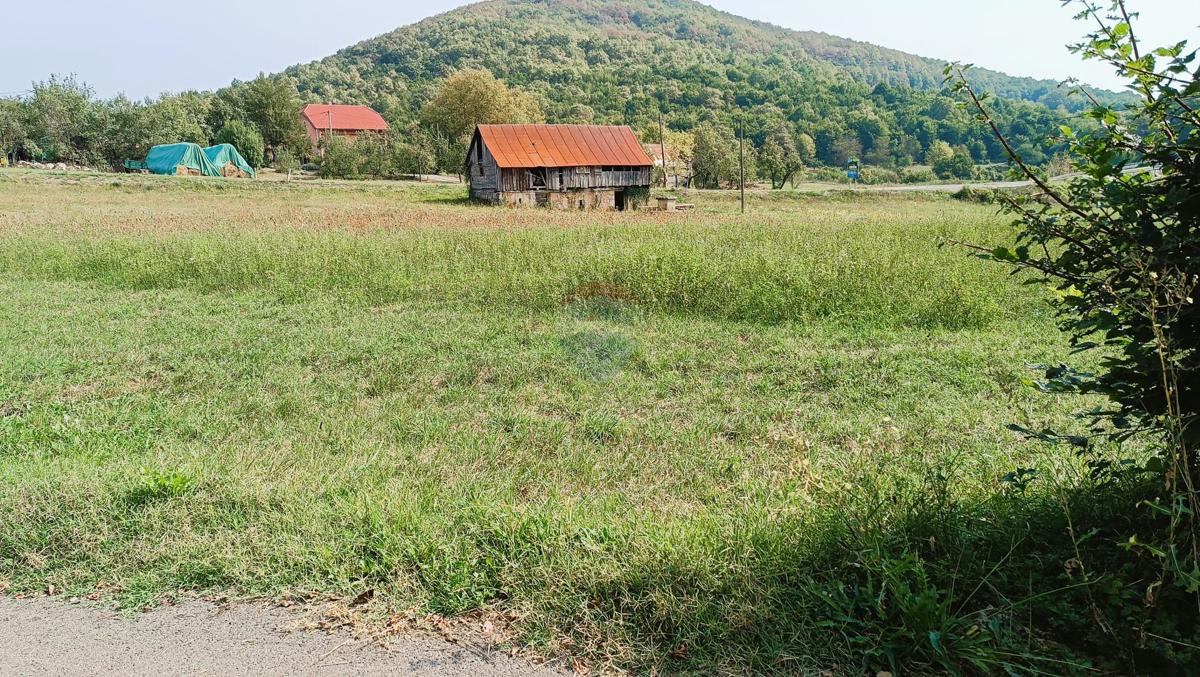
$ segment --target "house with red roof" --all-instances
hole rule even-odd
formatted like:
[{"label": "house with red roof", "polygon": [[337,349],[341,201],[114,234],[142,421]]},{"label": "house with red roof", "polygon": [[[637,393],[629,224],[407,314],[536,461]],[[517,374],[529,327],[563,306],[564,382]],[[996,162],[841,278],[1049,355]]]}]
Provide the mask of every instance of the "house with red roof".
[{"label": "house with red roof", "polygon": [[321,143],[323,139],[333,136],[345,138],[352,142],[365,133],[381,133],[387,131],[389,125],[377,112],[367,106],[327,104],[309,104],[302,109],[302,117],[308,134],[313,144],[314,152],[318,155],[322,154]]},{"label": "house with red roof", "polygon": [[543,125],[480,125],[473,135],[465,165],[470,177],[471,197],[495,205],[522,206],[544,206],[559,209],[584,210],[619,210],[634,209],[647,204],[650,194],[652,160],[629,126]]}]

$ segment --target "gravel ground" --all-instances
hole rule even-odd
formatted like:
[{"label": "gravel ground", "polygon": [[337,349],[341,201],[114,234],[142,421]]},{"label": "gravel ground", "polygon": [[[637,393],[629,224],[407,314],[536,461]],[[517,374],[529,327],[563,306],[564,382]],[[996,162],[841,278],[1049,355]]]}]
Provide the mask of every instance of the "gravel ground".
[{"label": "gravel ground", "polygon": [[49,599],[16,599],[0,597],[0,675],[239,675],[435,675],[548,677],[565,674],[544,666],[538,666],[479,645],[453,644],[437,637],[415,633],[393,639],[385,648],[349,634],[290,630],[300,625],[300,615],[283,609],[252,605],[223,609],[206,602],[191,602],[130,617],[82,604],[71,604]]}]

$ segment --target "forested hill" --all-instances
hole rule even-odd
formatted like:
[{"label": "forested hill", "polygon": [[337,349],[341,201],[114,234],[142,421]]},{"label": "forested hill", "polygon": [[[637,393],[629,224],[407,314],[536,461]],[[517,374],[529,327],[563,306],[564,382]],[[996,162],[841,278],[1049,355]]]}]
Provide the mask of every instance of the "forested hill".
[{"label": "forested hill", "polygon": [[[357,44],[323,60],[289,69],[306,100],[369,103],[394,122],[412,121],[441,79],[457,69],[484,68],[506,82],[539,95],[548,121],[645,124],[664,112],[671,127],[687,131],[703,121],[732,124],[732,111],[745,111],[752,134],[763,134],[781,118],[816,139],[820,154],[830,161],[837,160],[833,145],[838,138],[860,136],[861,153],[869,154],[878,141],[911,147],[898,153],[918,159],[934,138],[969,147],[980,162],[999,158],[1000,148],[988,147],[988,135],[969,133],[970,117],[949,110],[940,96],[943,62],[815,32],[799,32],[744,19],[690,0],[495,0],[465,7]],[[973,70],[976,83],[1006,99],[1044,104],[1002,111],[1021,124],[1014,130],[1020,142],[1041,147],[1043,133],[1055,129],[1057,117],[1050,109],[1068,108],[1076,102],[1053,82],[1010,77],[985,70]]]},{"label": "forested hill", "polygon": [[[495,0],[471,5],[362,42],[320,62],[290,69],[301,81],[303,91],[330,96],[347,93],[405,97],[407,91],[396,92],[397,76],[413,80],[419,92],[421,85],[462,67],[485,67],[511,83],[569,86],[555,98],[576,101],[580,91],[572,87],[586,69],[606,71],[597,83],[624,86],[643,84],[657,93],[663,80],[688,81],[701,70],[755,64],[851,77],[855,82],[938,90],[942,87],[944,62],[818,32],[796,31],[738,17],[690,0]],[[977,68],[973,77],[982,86],[1003,97],[1039,102],[1051,107],[1077,108],[1082,104],[1054,81],[1015,77]]]}]

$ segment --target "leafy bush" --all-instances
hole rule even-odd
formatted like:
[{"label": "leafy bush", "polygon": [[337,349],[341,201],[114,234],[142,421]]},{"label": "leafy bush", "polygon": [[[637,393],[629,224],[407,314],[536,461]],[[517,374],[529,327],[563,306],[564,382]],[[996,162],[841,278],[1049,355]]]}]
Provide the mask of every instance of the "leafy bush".
[{"label": "leafy bush", "polygon": [[319,172],[321,178],[356,179],[363,178],[366,167],[366,158],[363,152],[356,147],[356,143],[339,136],[334,136],[323,139],[323,154],[320,165]]},{"label": "leafy bush", "polygon": [[984,204],[989,204],[997,201],[996,191],[991,190],[984,188],[974,188],[970,186],[965,186],[953,194],[952,198],[959,200]]},{"label": "leafy bush", "polygon": [[937,177],[931,168],[924,166],[914,166],[903,169],[900,173],[900,179],[902,183],[909,184],[932,183],[937,181]]},{"label": "leafy bush", "polygon": [[967,180],[973,178],[974,172],[974,164],[969,154],[962,150],[956,149],[954,153],[948,157],[940,158],[933,164],[933,171],[939,178],[946,179],[953,178]]},{"label": "leafy bush", "polygon": [[[964,93],[1038,191],[1028,198],[1004,196],[1005,208],[1016,217],[1020,232],[1014,247],[979,248],[983,257],[1008,264],[1055,290],[1058,319],[1077,353],[1101,352],[1101,368],[1094,374],[1063,365],[1048,367],[1042,388],[1048,392],[1102,395],[1112,404],[1088,410],[1082,417],[1092,424],[1085,434],[1016,427],[1032,439],[1073,446],[1095,474],[1114,473],[1112,462],[1098,458],[1097,447],[1105,440],[1115,444],[1146,437],[1159,453],[1143,465],[1130,459],[1127,472],[1140,472],[1159,478],[1138,504],[1146,510],[1126,535],[1128,549],[1161,561],[1161,574],[1145,582],[1147,602],[1182,596],[1192,610],[1188,623],[1195,627],[1200,593],[1200,420],[1200,315],[1194,301],[1200,282],[1200,172],[1200,116],[1194,105],[1200,93],[1200,73],[1193,70],[1197,51],[1186,52],[1186,41],[1147,53],[1136,38],[1124,0],[1113,0],[1107,13],[1085,1],[1080,15],[1101,27],[1075,50],[1112,66],[1142,98],[1139,104],[1119,111],[1096,102],[1087,114],[1096,127],[1083,133],[1065,126],[1061,131],[1082,174],[1065,186],[1049,184],[1001,132],[984,101],[968,84],[963,66],[947,70],[957,79],[956,89]],[[1152,167],[1152,171],[1126,171],[1137,164]]]},{"label": "leafy bush", "polygon": [[251,167],[257,169],[263,167],[265,156],[265,145],[262,134],[252,124],[239,120],[231,120],[221,129],[216,138],[217,143],[226,143],[235,147]]},{"label": "leafy bush", "polygon": [[900,176],[893,170],[872,166],[866,166],[861,168],[859,182],[865,185],[874,185],[896,183],[900,183]]}]

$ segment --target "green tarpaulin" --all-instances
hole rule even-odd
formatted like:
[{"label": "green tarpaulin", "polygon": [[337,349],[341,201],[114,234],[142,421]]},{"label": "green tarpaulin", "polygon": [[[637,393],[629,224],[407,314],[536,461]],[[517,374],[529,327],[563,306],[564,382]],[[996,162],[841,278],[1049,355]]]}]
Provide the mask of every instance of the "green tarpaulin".
[{"label": "green tarpaulin", "polygon": [[229,164],[233,164],[241,170],[252,177],[255,177],[255,171],[246,161],[236,148],[230,144],[219,144],[214,146],[204,149],[204,153],[212,164],[216,166],[219,170]]},{"label": "green tarpaulin", "polygon": [[146,159],[147,168],[151,173],[171,175],[177,174],[177,168],[182,166],[206,176],[220,176],[219,167],[210,162],[201,147],[196,144],[188,143],[179,143],[155,146],[151,148]]}]

